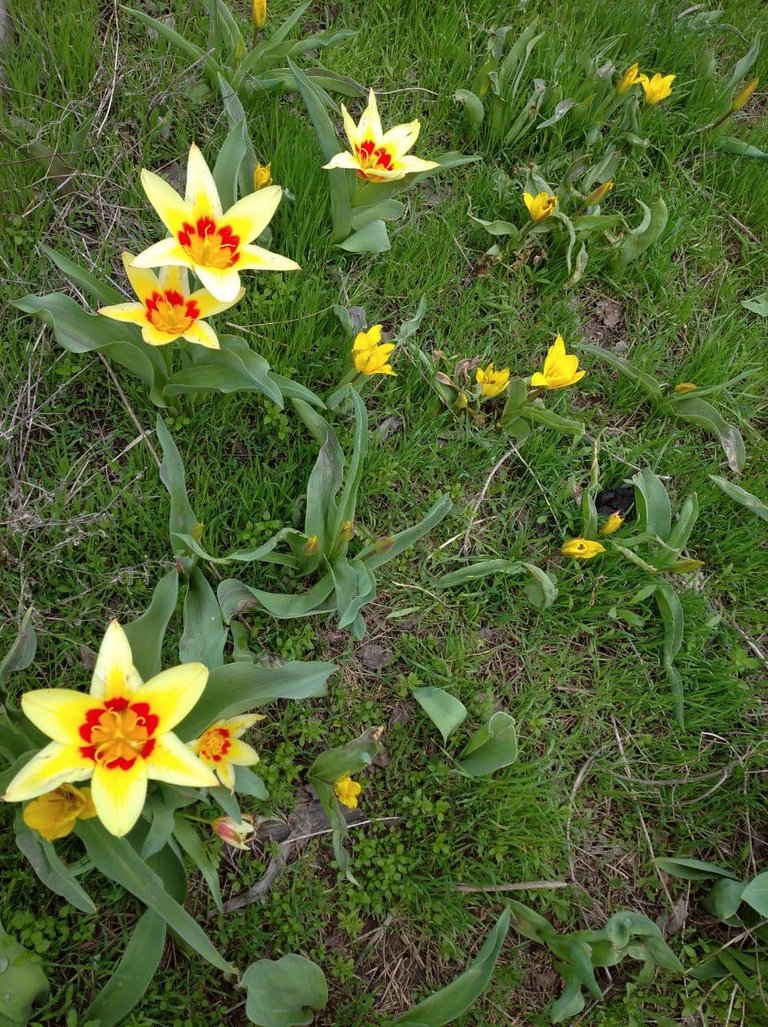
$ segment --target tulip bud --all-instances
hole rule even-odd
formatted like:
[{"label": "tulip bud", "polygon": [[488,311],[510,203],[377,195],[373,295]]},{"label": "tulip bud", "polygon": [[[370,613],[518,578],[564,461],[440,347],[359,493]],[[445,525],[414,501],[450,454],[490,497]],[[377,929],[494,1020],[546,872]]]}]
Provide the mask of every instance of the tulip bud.
[{"label": "tulip bud", "polygon": [[319,539],[317,535],[311,535],[304,544],[303,549],[303,553],[306,558],[316,553],[319,543]]},{"label": "tulip bud", "polygon": [[731,106],[731,111],[734,112],[741,110],[746,104],[752,96],[757,88],[759,82],[759,78],[754,78],[749,82],[738,92],[734,95]]},{"label": "tulip bud", "polygon": [[704,566],[704,561],[691,558],[682,558],[677,560],[672,569],[678,573],[690,573],[696,571]]},{"label": "tulip bud", "polygon": [[351,520],[343,521],[340,527],[339,534],[340,539],[345,542],[349,542],[355,534],[354,522]]},{"label": "tulip bud", "polygon": [[271,173],[271,162],[264,165],[258,162],[253,174],[254,192],[273,184]]},{"label": "tulip bud", "polygon": [[697,386],[693,383],[689,382],[685,382],[677,385],[673,391],[677,394],[683,394],[691,392],[696,390]]},{"label": "tulip bud", "polygon": [[391,536],[385,536],[376,540],[374,544],[375,550],[378,553],[386,552],[394,543],[394,538]]},{"label": "tulip bud", "polygon": [[455,409],[459,410],[463,410],[467,407],[468,403],[468,398],[467,394],[464,390],[460,390],[457,397],[455,404]]},{"label": "tulip bud", "polygon": [[601,530],[601,534],[606,535],[614,534],[623,524],[624,520],[619,511],[614,511],[608,518]]},{"label": "tulip bud", "polygon": [[597,187],[585,198],[585,203],[588,205],[593,205],[601,202],[605,197],[614,187],[614,183],[612,180],[608,180]]},{"label": "tulip bud", "polygon": [[230,846],[242,850],[246,850],[250,847],[245,843],[255,830],[252,819],[244,813],[241,823],[236,822],[232,817],[220,817],[211,822],[211,826],[215,834]]},{"label": "tulip bud", "polygon": [[267,0],[252,0],[252,20],[257,29],[263,29],[267,20]]},{"label": "tulip bud", "polygon": [[200,542],[203,534],[204,528],[204,523],[198,522],[194,527],[191,532],[191,536],[196,540],[194,541]]}]

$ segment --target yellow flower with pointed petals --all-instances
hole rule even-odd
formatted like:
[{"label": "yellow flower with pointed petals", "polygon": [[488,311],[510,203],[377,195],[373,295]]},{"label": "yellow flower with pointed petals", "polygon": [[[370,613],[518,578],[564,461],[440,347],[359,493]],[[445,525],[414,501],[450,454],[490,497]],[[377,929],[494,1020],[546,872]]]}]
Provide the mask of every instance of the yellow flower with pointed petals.
[{"label": "yellow flower with pointed petals", "polygon": [[578,357],[574,354],[567,354],[563,338],[559,334],[553,345],[549,348],[544,362],[543,371],[534,373],[531,378],[531,386],[549,389],[554,389],[566,387],[576,383],[586,375],[586,370],[578,370]]},{"label": "yellow flower with pointed petals", "polygon": [[263,715],[250,714],[227,720],[219,720],[206,729],[199,738],[189,743],[189,747],[217,776],[222,785],[233,793],[235,785],[235,766],[251,766],[259,762],[259,755],[251,746],[241,740],[241,736],[256,723],[264,719]]},{"label": "yellow flower with pointed petals", "polygon": [[99,818],[110,833],[120,838],[129,832],[138,820],[144,807],[149,779],[183,786],[205,788],[218,785],[216,775],[171,731],[195,705],[205,689],[209,670],[201,663],[183,664],[164,671],[144,683],[133,664],[130,644],[121,626],[114,619],[107,629],[98,654],[89,695],[70,689],[42,689],[23,694],[21,704],[26,717],[52,740],[19,771],[5,790],[4,801],[15,802],[36,798],[68,782],[91,780],[91,796]]},{"label": "yellow flower with pointed petals", "polygon": [[694,383],[690,382],[683,382],[674,387],[674,392],[677,394],[683,394],[691,392],[696,391],[697,387]]},{"label": "yellow flower with pointed petals", "polygon": [[633,85],[637,83],[639,76],[639,63],[634,63],[626,70],[619,81],[616,86],[616,93],[620,96],[627,92]]},{"label": "yellow flower with pointed petals", "polygon": [[393,343],[381,344],[382,332],[382,326],[378,324],[371,327],[368,331],[358,333],[354,341],[352,352],[353,362],[357,372],[364,375],[381,374],[394,376],[396,373],[389,362],[389,358],[397,346]]},{"label": "yellow flower with pointed petals", "polygon": [[424,160],[408,153],[417,140],[420,130],[419,120],[393,127],[385,133],[382,128],[375,95],[371,88],[368,104],[357,125],[343,104],[342,111],[345,132],[352,152],[345,151],[333,156],[323,169],[345,168],[354,170],[360,178],[373,182],[392,181],[402,179],[408,174],[429,170],[438,166],[437,162]]},{"label": "yellow flower with pointed petals", "polygon": [[253,177],[254,185],[254,191],[260,190],[273,184],[271,173],[271,162],[265,165],[258,163],[254,171]]},{"label": "yellow flower with pointed petals", "polygon": [[608,535],[615,533],[621,527],[624,522],[624,519],[618,511],[614,511],[608,518],[601,530],[601,534]]},{"label": "yellow flower with pointed petals", "polygon": [[492,361],[485,369],[478,367],[476,373],[476,381],[480,386],[481,392],[484,397],[491,398],[496,397],[506,390],[510,376],[510,372],[508,368],[498,370],[494,370],[494,364]]},{"label": "yellow flower with pointed petals", "polygon": [[140,303],[128,302],[100,308],[98,312],[102,315],[118,321],[132,323],[141,327],[143,340],[152,346],[162,346],[181,338],[208,348],[220,349],[219,341],[214,329],[203,319],[228,309],[245,294],[242,288],[230,302],[221,302],[213,297],[207,289],[201,289],[190,294],[186,269],[178,266],[168,266],[161,269],[158,276],[152,270],[133,266],[133,254],[124,251],[122,257],[126,273]]},{"label": "yellow flower with pointed petals", "polygon": [[523,198],[532,221],[537,222],[541,221],[551,216],[557,208],[557,196],[545,192],[541,192],[535,195],[524,191]]},{"label": "yellow flower with pointed petals", "polygon": [[337,779],[333,784],[334,792],[341,803],[350,809],[357,809],[359,804],[358,797],[362,791],[362,786],[347,773]]},{"label": "yellow flower with pointed petals", "polygon": [[739,91],[734,95],[731,106],[731,111],[734,112],[741,110],[746,104],[755,92],[759,83],[759,78],[754,78],[749,82]]},{"label": "yellow flower with pointed petals", "polygon": [[606,551],[604,547],[599,542],[578,537],[565,542],[561,548],[561,552],[564,556],[577,559],[588,560]]},{"label": "yellow flower with pointed petals", "polygon": [[657,73],[651,79],[646,75],[642,74],[638,76],[638,80],[642,86],[644,93],[645,102],[650,105],[654,105],[659,103],[670,95],[672,91],[672,83],[677,76],[673,74],[663,76]]},{"label": "yellow flower with pointed petals", "polygon": [[33,800],[23,810],[23,820],[26,826],[37,832],[48,841],[52,842],[67,836],[71,833],[78,819],[86,820],[97,816],[89,788],[79,789],[68,783],[64,783],[55,789]]},{"label": "yellow flower with pointed petals", "polygon": [[188,159],[185,195],[183,199],[170,185],[157,175],[145,169],[140,173],[144,192],[171,236],[147,248],[133,260],[133,267],[151,268],[169,265],[189,268],[216,299],[226,303],[234,302],[240,291],[239,271],[254,270],[290,271],[300,269],[294,261],[260,247],[253,242],[268,225],[281,199],[282,191],[279,186],[270,186],[246,195],[224,213],[212,174],[199,148],[192,143]]}]

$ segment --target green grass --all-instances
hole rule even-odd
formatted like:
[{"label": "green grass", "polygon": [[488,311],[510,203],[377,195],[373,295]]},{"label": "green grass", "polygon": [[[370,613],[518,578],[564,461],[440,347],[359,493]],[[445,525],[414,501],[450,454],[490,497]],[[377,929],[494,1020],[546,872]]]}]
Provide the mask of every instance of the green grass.
[{"label": "green grass", "polygon": [[[678,853],[713,859],[746,876],[765,866],[765,743],[763,665],[768,554],[763,523],[716,491],[706,476],[723,473],[723,454],[712,437],[656,416],[634,385],[593,361],[581,386],[550,397],[553,410],[585,420],[589,436],[577,441],[541,429],[493,477],[470,534],[474,554],[528,559],[555,573],[561,593],[552,609],[538,613],[526,603],[519,579],[489,578],[458,590],[434,592],[433,574],[454,567],[475,499],[509,441],[490,426],[478,431],[442,407],[406,353],[397,358],[397,378],[372,382],[366,393],[372,435],[358,515],[361,531],[376,537],[404,528],[444,489],[456,500],[455,513],[425,541],[387,567],[362,646],[322,621],[277,623],[255,616],[253,645],[293,658],[334,658],[340,666],[327,699],[271,709],[256,738],[274,810],[292,808],[303,771],[322,747],[343,743],[370,724],[385,724],[387,761],[365,776],[364,808],[373,823],[352,832],[356,887],[337,881],[328,837],[309,840],[261,904],[221,918],[196,885],[188,901],[226,953],[240,962],[298,951],[322,963],[331,984],[331,1005],[317,1022],[342,1027],[377,1025],[459,971],[501,908],[499,893],[460,893],[455,886],[558,879],[570,887],[515,895],[566,927],[598,926],[616,909],[633,908],[659,918],[668,908],[651,856]],[[748,45],[726,32],[683,38],[674,5],[567,1],[532,58],[531,74],[548,77],[564,49],[563,90],[578,89],[591,57],[678,73],[673,99],[645,115],[653,146],[620,174],[612,201],[634,221],[635,200],[665,195],[671,218],[663,239],[619,278],[597,251],[577,289],[565,294],[562,252],[537,269],[483,260],[490,238],[466,217],[468,196],[480,218],[520,217],[519,201],[498,192],[496,169],[519,181],[529,161],[557,181],[567,164],[568,122],[510,152],[486,152],[484,160],[415,189],[387,254],[352,258],[330,248],[327,185],[314,135],[297,98],[268,98],[248,115],[257,153],[297,201],[282,204],[273,224],[274,249],[301,262],[302,274],[247,277],[243,303],[218,320],[238,325],[274,368],[321,392],[337,384],[347,359],[332,304],[361,305],[369,322],[394,328],[428,298],[418,344],[445,354],[445,370],[470,357],[532,374],[558,330],[571,345],[595,333],[663,381],[710,385],[749,371],[749,377],[725,398],[744,433],[749,459],[739,483],[765,497],[765,322],[739,304],[767,287],[765,165],[717,154],[686,134],[708,119],[694,88],[702,55],[712,51],[725,74]],[[38,246],[42,241],[123,283],[119,252],[154,242],[159,228],[138,184],[141,166],[174,172],[194,139],[212,160],[227,131],[217,98],[196,88],[195,72],[124,14],[98,4],[19,0],[14,10],[18,44],[5,66],[3,191],[12,204],[2,229],[3,299],[66,287]],[[9,310],[4,319],[3,418],[5,501],[0,538],[0,653],[10,644],[20,610],[34,602],[40,642],[37,663],[13,687],[86,686],[88,661],[110,616],[136,616],[169,562],[166,496],[152,459],[100,359],[63,353],[39,323]],[[493,21],[523,26],[533,12],[489,2],[353,4],[333,4],[333,26],[359,29],[358,38],[323,54],[326,65],[376,87],[385,124],[422,118],[421,154],[464,148],[461,112],[451,97],[482,59]],[[211,396],[171,419],[211,552],[262,539],[297,518],[315,451],[301,423],[257,398]],[[702,511],[689,550],[706,563],[697,581],[678,579],[688,626],[679,664],[685,683],[687,730],[677,727],[661,663],[662,626],[651,600],[636,605],[633,628],[620,611],[645,580],[641,571],[611,558],[575,567],[558,555],[562,540],[581,529],[576,493],[586,485],[596,439],[604,485],[615,486],[645,465],[664,476],[675,498],[697,491]],[[1,921],[20,941],[44,955],[56,996],[44,1023],[60,1025],[70,1004],[81,1010],[113,969],[136,911],[114,887],[100,881],[103,914],[93,920],[73,911],[39,885],[13,844],[10,807],[3,811]],[[519,719],[520,761],[489,779],[469,782],[456,774],[410,692],[412,685],[439,685],[466,703],[472,729],[500,706]],[[616,974],[605,1007],[587,1008],[584,1024],[656,1023],[656,1012],[679,1021],[702,1007],[697,1024],[761,1023],[763,1002],[737,991],[729,1014],[732,981],[711,989],[664,975],[634,991]],[[243,1023],[240,995],[199,961],[171,949],[130,1027]],[[492,988],[463,1024],[543,1024],[558,982],[544,950],[510,933]],[[55,195],[39,164],[10,145],[22,136],[68,155],[76,129],[89,124],[70,191]],[[719,937],[693,893],[687,928],[669,941],[687,966],[701,952],[700,937]],[[262,877],[270,853],[224,857],[224,895],[237,893]],[[757,1],[724,4],[724,17],[749,39],[767,18]],[[172,2],[176,27],[205,46],[205,18],[187,3]],[[151,428],[155,412],[140,386],[115,370],[140,425]],[[746,110],[734,131],[765,149],[768,130]],[[368,641],[392,651],[389,665],[371,672],[360,659]],[[618,324],[605,325],[600,303],[618,304]],[[269,15],[277,23],[294,5],[275,0]],[[377,428],[390,417],[401,426],[383,439]],[[311,21],[324,26],[326,7],[314,5]],[[261,571],[245,570],[243,579],[261,585]]]}]

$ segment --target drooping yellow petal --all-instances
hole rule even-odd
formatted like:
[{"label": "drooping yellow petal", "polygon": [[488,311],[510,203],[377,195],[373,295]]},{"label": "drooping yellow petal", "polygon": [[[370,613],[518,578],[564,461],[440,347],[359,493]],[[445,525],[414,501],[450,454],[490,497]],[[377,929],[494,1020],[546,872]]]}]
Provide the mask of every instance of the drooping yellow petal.
[{"label": "drooping yellow petal", "polygon": [[242,270],[277,271],[286,271],[301,270],[300,265],[291,259],[261,247],[255,244],[251,243],[243,246],[237,267]]},{"label": "drooping yellow petal", "polygon": [[125,323],[130,323],[142,326],[146,320],[146,312],[143,303],[126,302],[98,308],[98,313],[111,319]]},{"label": "drooping yellow petal", "polygon": [[205,788],[217,786],[216,778],[211,769],[174,734],[169,732],[158,739],[152,752],[146,761],[147,771],[150,779],[163,781],[180,786]]},{"label": "drooping yellow petal", "polygon": [[142,685],[133,696],[134,703],[146,702],[159,720],[154,735],[160,736],[173,729],[193,708],[204,691],[208,677],[208,669],[201,663],[187,663],[163,671]]},{"label": "drooping yellow petal", "polygon": [[69,835],[78,819],[89,819],[96,815],[91,796],[90,789],[79,790],[69,783],[65,783],[53,790],[33,800],[24,808],[22,816],[26,826],[42,835],[47,840],[52,842]]},{"label": "drooping yellow petal", "polygon": [[235,771],[232,763],[227,761],[223,761],[215,767],[215,773],[221,783],[230,793],[234,792],[236,781]]},{"label": "drooping yellow petal", "polygon": [[[153,172],[143,169],[141,173],[141,182],[148,199],[163,223],[172,236],[176,235],[185,220],[189,220],[190,211],[186,203],[173,187]],[[138,266],[158,266],[147,264]]]},{"label": "drooping yellow petal", "polygon": [[156,268],[171,264],[192,269],[194,265],[191,259],[175,238],[166,238],[142,251],[133,261],[133,266],[137,268]]},{"label": "drooping yellow petal", "polygon": [[95,706],[93,697],[84,693],[68,689],[42,689],[25,693],[21,700],[21,706],[27,718],[48,737],[63,745],[76,747],[84,743],[78,730],[85,721],[87,712]]},{"label": "drooping yellow petal", "polygon": [[129,769],[118,767],[111,769],[104,765],[98,763],[94,770],[91,788],[93,801],[98,815],[105,828],[114,836],[121,837],[128,833],[137,822],[145,805],[148,781],[147,767],[143,759],[137,758]]},{"label": "drooping yellow petal", "polygon": [[189,327],[183,334],[183,338],[191,343],[199,345],[209,349],[220,349],[220,344],[217,335],[213,328],[204,321],[198,320]]},{"label": "drooping yellow petal", "polygon": [[34,798],[60,786],[65,783],[87,780],[93,772],[94,762],[81,755],[79,748],[62,745],[57,742],[52,742],[33,757],[16,775],[7,787],[3,799],[9,802],[15,802]]},{"label": "drooping yellow petal", "polygon": [[225,223],[231,226],[233,231],[240,239],[241,246],[250,243],[260,235],[270,222],[282,198],[282,190],[280,186],[273,185],[248,194],[242,198],[230,208],[223,219]]},{"label": "drooping yellow petal", "polygon": [[192,143],[188,157],[185,196],[186,203],[191,210],[195,220],[200,217],[211,216],[217,219],[222,216],[222,206],[216,185],[209,167],[196,143]]},{"label": "drooping yellow petal", "polygon": [[228,309],[241,300],[245,293],[245,289],[241,287],[234,299],[228,302],[222,302],[218,300],[206,289],[200,289],[191,294],[190,298],[196,305],[199,311],[199,318],[206,318],[218,314]]},{"label": "drooping yellow petal", "polygon": [[120,695],[132,693],[142,684],[142,680],[134,665],[129,641],[123,629],[117,620],[113,619],[108,626],[101,644],[92,676],[90,691],[91,696],[108,699]]}]

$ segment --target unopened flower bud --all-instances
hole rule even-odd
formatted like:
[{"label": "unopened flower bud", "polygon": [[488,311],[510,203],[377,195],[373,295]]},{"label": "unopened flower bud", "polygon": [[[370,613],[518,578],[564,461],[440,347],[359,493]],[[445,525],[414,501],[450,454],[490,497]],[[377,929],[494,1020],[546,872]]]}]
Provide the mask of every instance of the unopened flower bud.
[{"label": "unopened flower bud", "polygon": [[354,522],[351,520],[343,521],[340,527],[339,534],[340,539],[345,542],[349,542],[353,538],[355,531]]},{"label": "unopened flower bud", "polygon": [[614,188],[614,184],[613,180],[609,180],[596,187],[585,199],[585,203],[588,205],[592,205],[600,203],[610,191]]},{"label": "unopened flower bud", "polygon": [[211,827],[216,835],[232,847],[246,851],[249,847],[246,843],[255,830],[252,819],[245,813],[240,823],[229,817],[220,817],[211,822]]},{"label": "unopened flower bud", "polygon": [[267,0],[252,0],[252,20],[257,29],[263,29],[267,20]]},{"label": "unopened flower bud", "polygon": [[257,191],[273,184],[271,173],[271,162],[264,165],[257,163],[253,176],[254,187],[254,191]]},{"label": "unopened flower bud", "polygon": [[317,535],[311,535],[304,544],[303,549],[303,553],[306,558],[316,553],[319,543],[319,539]]}]

